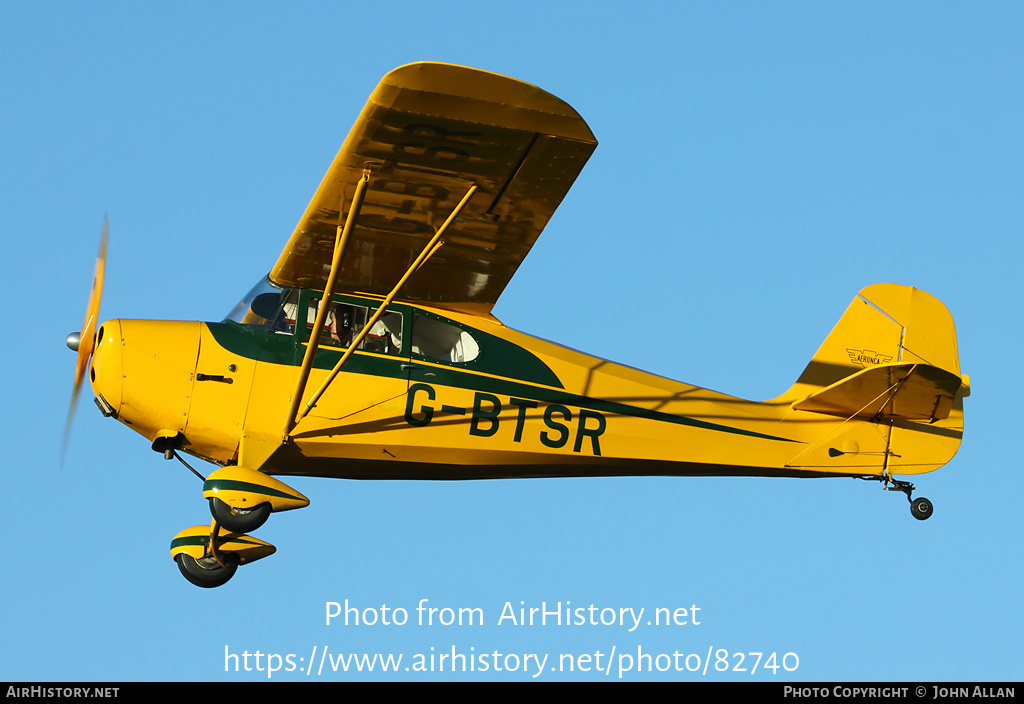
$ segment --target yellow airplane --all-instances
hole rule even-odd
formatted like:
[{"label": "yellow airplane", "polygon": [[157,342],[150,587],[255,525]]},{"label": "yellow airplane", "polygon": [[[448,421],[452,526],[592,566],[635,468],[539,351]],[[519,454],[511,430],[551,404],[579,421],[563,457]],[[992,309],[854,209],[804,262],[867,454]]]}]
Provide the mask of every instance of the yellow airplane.
[{"label": "yellow airplane", "polygon": [[[99,409],[147,438],[168,459],[177,458],[201,478],[214,520],[175,535],[170,550],[185,578],[201,587],[220,586],[242,565],[274,553],[274,546],[250,536],[273,513],[307,506],[308,499],[277,478],[291,475],[362,479],[461,479],[629,475],[837,477],[872,479],[907,496],[914,516],[923,520],[933,513],[928,499],[912,498],[913,484],[894,477],[935,471],[951,459],[961,443],[968,378],[960,373],[954,323],[945,305],[927,293],[904,285],[876,284],[860,291],[792,387],[776,399],[747,401],[610,362],[505,327],[490,310],[598,144],[586,123],[568,104],[535,86],[486,71],[438,63],[416,63],[393,70],[377,85],[273,268],[220,323],[113,319],[97,325],[105,261],[106,223],[84,327],[67,340],[78,355],[72,409],[86,371]],[[220,466],[205,478],[181,458],[180,451]]]}]

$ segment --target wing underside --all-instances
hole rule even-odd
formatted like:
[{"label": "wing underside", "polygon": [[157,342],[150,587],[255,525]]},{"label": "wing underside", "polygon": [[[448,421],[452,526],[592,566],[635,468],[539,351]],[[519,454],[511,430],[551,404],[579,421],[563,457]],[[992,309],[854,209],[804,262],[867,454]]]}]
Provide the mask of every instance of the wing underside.
[{"label": "wing underside", "polygon": [[280,285],[323,289],[329,272],[337,228],[347,212],[358,181],[369,168],[368,190],[342,261],[337,290],[382,295],[388,293],[472,184],[479,188],[445,236],[445,246],[410,279],[400,297],[478,313],[488,313],[598,144],[583,119],[566,103],[534,86],[492,73],[448,64],[422,63],[400,67],[385,76],[370,97],[272,271],[269,278]]}]

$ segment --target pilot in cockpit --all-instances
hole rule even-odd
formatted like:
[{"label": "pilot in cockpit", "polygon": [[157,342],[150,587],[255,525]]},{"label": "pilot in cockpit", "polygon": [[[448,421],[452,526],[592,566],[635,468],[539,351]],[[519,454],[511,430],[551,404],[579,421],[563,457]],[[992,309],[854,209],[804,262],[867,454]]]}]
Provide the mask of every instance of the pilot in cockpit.
[{"label": "pilot in cockpit", "polygon": [[339,303],[334,303],[331,309],[326,329],[329,339],[328,344],[334,344],[343,347],[347,347],[351,342],[353,335],[352,324],[353,326],[353,313],[352,306]]}]

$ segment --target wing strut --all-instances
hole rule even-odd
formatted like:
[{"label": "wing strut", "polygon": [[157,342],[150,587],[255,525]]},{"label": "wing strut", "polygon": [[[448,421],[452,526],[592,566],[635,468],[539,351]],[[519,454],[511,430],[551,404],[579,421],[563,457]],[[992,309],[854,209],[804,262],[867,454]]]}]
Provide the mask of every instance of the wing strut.
[{"label": "wing strut", "polygon": [[348,239],[360,211],[369,180],[370,171],[366,169],[357,183],[350,208],[344,223],[339,222],[331,266],[322,301],[320,305],[303,359],[296,387],[286,419],[286,425],[284,429],[284,436],[286,439],[297,422],[296,415],[319,344],[320,338],[330,306],[325,303],[332,299],[341,262]]},{"label": "wing strut", "polygon": [[[469,189],[405,273],[352,341],[348,348],[322,383],[296,417],[295,412],[302,395],[325,318],[325,312],[329,307],[330,295],[326,290],[314,327],[303,363],[303,374],[293,399],[285,434],[286,438],[294,428],[312,409],[365,337],[373,327],[381,318],[398,293],[408,280],[444,243],[442,237],[478,189],[474,183]],[[328,282],[332,288],[340,260],[336,250]],[[352,215],[352,210],[345,226],[347,231]]]}]

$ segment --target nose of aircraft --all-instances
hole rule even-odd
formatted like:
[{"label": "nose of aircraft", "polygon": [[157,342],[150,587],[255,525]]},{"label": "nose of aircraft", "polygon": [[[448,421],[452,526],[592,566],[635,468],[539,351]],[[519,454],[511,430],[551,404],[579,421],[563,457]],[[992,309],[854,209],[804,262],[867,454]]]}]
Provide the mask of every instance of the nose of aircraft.
[{"label": "nose of aircraft", "polygon": [[124,374],[123,365],[123,343],[121,320],[110,320],[101,324],[97,332],[97,341],[89,373],[90,382],[98,403],[105,414],[117,417],[121,409]]},{"label": "nose of aircraft", "polygon": [[189,321],[163,321],[119,319],[105,322],[100,326],[89,377],[98,404],[106,415],[112,415],[151,440],[162,434],[184,432],[187,422],[200,342],[200,323]]}]

